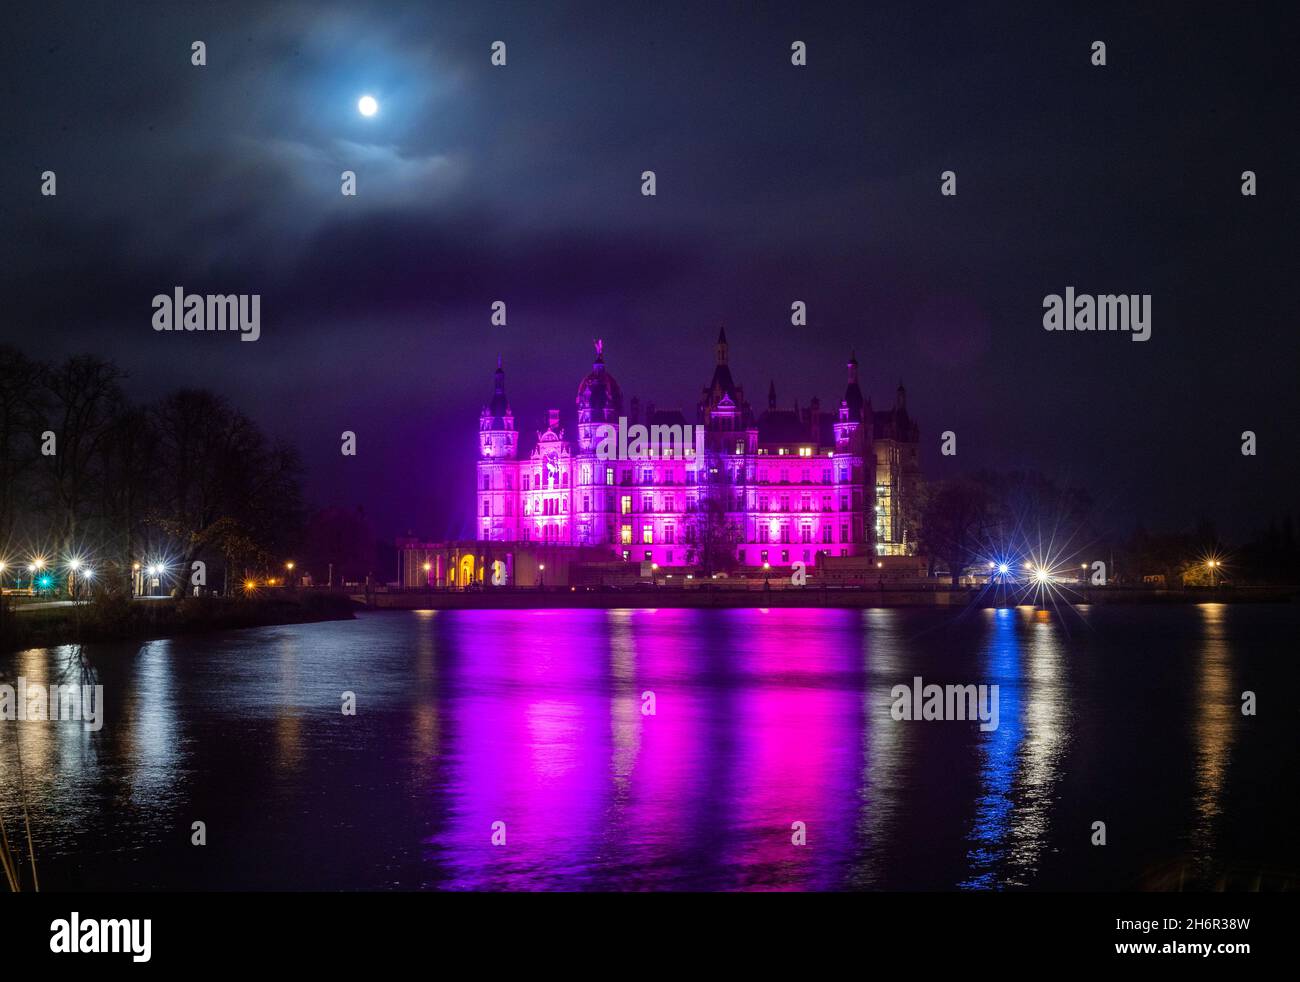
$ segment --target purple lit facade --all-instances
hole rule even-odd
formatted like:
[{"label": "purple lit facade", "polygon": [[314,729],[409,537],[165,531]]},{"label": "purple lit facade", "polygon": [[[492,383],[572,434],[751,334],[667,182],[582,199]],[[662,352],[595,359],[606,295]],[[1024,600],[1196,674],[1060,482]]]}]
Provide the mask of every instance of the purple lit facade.
[{"label": "purple lit facade", "polygon": [[897,556],[914,554],[919,431],[907,411],[905,391],[900,384],[892,408],[876,411],[860,391],[856,357],[847,361],[847,386],[834,411],[823,411],[817,398],[803,408],[777,409],[775,385],[769,387],[767,410],[756,415],[729,371],[727,338],[723,330],[717,339],[715,371],[696,408],[696,422],[703,427],[704,443],[693,455],[652,451],[642,459],[604,459],[596,452],[606,428],[624,424],[687,429],[692,425],[680,411],[642,410],[634,397],[625,415],[622,388],[606,366],[600,341],[591,370],[579,383],[576,396],[576,443],[565,433],[559,409],[549,409],[548,424],[526,456],[521,456],[515,417],[506,395],[504,367],[498,359],[492,400],[481,412],[477,472],[476,536],[479,541],[609,547],[612,557],[669,567],[754,568],[816,562],[820,556]]}]

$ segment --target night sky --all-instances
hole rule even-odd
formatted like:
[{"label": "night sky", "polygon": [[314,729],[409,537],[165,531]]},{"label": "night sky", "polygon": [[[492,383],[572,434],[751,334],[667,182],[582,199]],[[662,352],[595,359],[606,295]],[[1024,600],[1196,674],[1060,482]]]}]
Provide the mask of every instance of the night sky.
[{"label": "night sky", "polygon": [[[1089,488],[1116,528],[1187,529],[1202,515],[1237,536],[1295,510],[1300,409],[1296,329],[1296,24],[1227,5],[1062,13],[1034,5],[957,11],[945,5],[428,3],[99,5],[76,2],[6,8],[0,40],[4,148],[0,161],[0,338],[46,360],[86,351],[117,361],[141,402],[183,385],[213,388],[303,451],[312,503],[365,507],[382,535],[470,536],[475,436],[498,352],[505,356],[507,390],[529,447],[549,405],[569,411],[598,336],[625,394],[692,414],[725,323],[734,373],[759,409],[774,378],[780,403],[838,405],[852,349],[877,408],[888,406],[901,379],[920,427],[926,476],[1026,465]],[[151,298],[180,284],[189,292],[261,294],[261,339],[153,331]],[[1044,332],[1042,298],[1070,286],[1087,293],[1151,293],[1153,337]],[[341,431],[358,433],[358,457],[339,455]],[[957,457],[939,456],[941,431],[957,432]],[[1259,456],[1241,456],[1240,433],[1257,431]],[[57,172],[58,196],[40,196],[40,172]],[[940,196],[940,172],[957,172],[958,196]],[[490,326],[490,303],[508,303],[508,326]],[[808,303],[809,325],[790,326],[792,301]],[[1240,173],[1257,172],[1259,196],[1242,197]],[[340,195],[342,170],[357,172],[358,196]],[[794,40],[808,43],[808,66],[790,65]],[[1107,42],[1107,66],[1090,65],[1092,41]],[[207,66],[190,65],[192,41],[207,43]],[[507,66],[489,64],[494,40],[507,42]],[[657,196],[640,194],[645,169],[657,172]],[[363,93],[380,101],[372,119],[356,111]]]}]

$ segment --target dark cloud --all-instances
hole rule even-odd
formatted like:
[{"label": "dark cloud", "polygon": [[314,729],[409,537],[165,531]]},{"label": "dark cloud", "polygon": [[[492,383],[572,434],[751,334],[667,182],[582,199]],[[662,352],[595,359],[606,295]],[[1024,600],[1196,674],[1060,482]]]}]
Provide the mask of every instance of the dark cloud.
[{"label": "dark cloud", "polygon": [[[837,397],[847,351],[857,348],[866,387],[884,402],[902,377],[927,435],[958,429],[962,454],[955,464],[926,447],[926,469],[1029,464],[1068,473],[1113,499],[1117,523],[1156,513],[1175,525],[1207,513],[1238,529],[1293,507],[1297,452],[1292,311],[1294,22],[1213,7],[1180,7],[1178,18],[1124,6],[1075,12],[903,5],[605,4],[166,4],[129,9],[57,3],[6,11],[0,54],[6,149],[0,157],[0,335],[46,357],[88,350],[119,360],[142,398],[178,384],[211,385],[305,447],[317,500],[369,505],[391,525],[442,534],[463,510],[475,419],[497,351],[506,352],[512,397],[528,419],[571,398],[595,335],[608,337],[611,367],[641,397],[689,408],[709,373],[713,334],[727,323],[735,372],[756,396],[775,378],[782,400]],[[258,344],[153,334],[148,299],[178,284],[197,292],[260,292],[266,324]],[[1153,294],[1154,340],[1051,336],[1039,329],[1041,297],[1066,287]],[[363,432],[364,467],[343,470],[334,443],[343,427]],[[1261,456],[1243,466],[1235,439],[1247,427],[1261,433]],[[381,114],[367,121],[354,108],[363,91],[380,99]],[[1261,175],[1258,199],[1236,193],[1245,168]],[[490,328],[488,303],[507,300],[510,326]],[[938,196],[939,172],[958,171],[959,197]],[[58,198],[35,193],[43,169],[58,172]],[[809,303],[809,328],[788,326],[792,300]],[[1108,41],[1108,67],[1087,65],[1091,40]],[[809,43],[808,68],[788,65],[791,40]],[[489,44],[506,40],[510,66],[491,68]],[[658,173],[657,198],[637,193],[643,169]],[[358,173],[358,197],[337,193],[343,169]],[[207,41],[208,67],[188,64],[193,39]]]}]

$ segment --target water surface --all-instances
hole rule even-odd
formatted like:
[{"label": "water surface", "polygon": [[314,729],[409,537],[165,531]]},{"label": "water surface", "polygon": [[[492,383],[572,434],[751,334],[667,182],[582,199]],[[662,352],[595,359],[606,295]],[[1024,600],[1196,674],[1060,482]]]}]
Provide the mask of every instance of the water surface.
[{"label": "water surface", "polygon": [[[1262,870],[1294,874],[1300,867],[1297,792],[1295,606],[1091,607],[1063,617],[1030,611],[667,610],[368,613],[353,621],[266,628],[143,643],[43,649],[0,658],[3,681],[74,681],[83,661],[105,687],[105,724],[95,733],[74,722],[0,723],[0,805],[12,838],[18,819],[17,746],[44,889],[940,889],[1208,887]],[[975,722],[894,721],[890,689],[919,675],[927,682],[999,684],[1000,727],[983,733]],[[1241,715],[1241,692],[1257,692],[1259,715]],[[206,823],[207,846],[190,845],[192,822]],[[1093,822],[1106,822],[1107,845],[1091,845]],[[357,716],[340,712],[343,691],[356,693]],[[505,822],[506,845],[491,845],[493,823]],[[791,844],[794,822],[806,827],[807,845]]]}]

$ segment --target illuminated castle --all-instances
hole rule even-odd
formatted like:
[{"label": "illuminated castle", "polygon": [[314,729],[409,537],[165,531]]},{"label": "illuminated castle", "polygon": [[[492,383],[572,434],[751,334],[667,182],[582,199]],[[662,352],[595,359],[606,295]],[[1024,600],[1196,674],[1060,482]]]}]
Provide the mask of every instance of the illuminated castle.
[{"label": "illuminated castle", "polygon": [[477,478],[476,538],[485,541],[610,547],[614,557],[672,567],[730,568],[815,564],[819,556],[909,555],[915,552],[915,498],[919,479],[917,427],[908,414],[904,388],[899,386],[892,409],[876,411],[860,391],[856,357],[847,362],[847,385],[837,406],[825,412],[816,398],[805,408],[777,409],[774,383],[769,388],[767,410],[756,416],[730,371],[725,330],[718,337],[714,373],[696,408],[704,443],[692,452],[654,449],[630,459],[600,453],[602,435],[621,424],[690,428],[683,414],[646,408],[644,419],[635,397],[625,412],[622,388],[606,367],[602,343],[597,340],[594,364],[576,390],[576,442],[561,426],[559,409],[549,409],[547,427],[522,458],[515,418],[506,395],[504,369],[498,358],[492,399],[481,411]]}]

